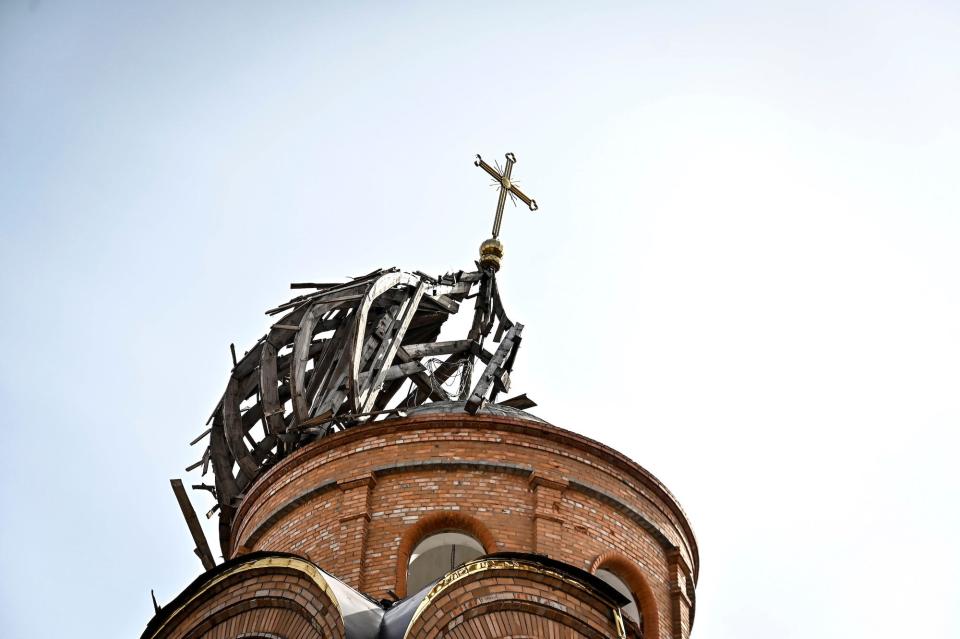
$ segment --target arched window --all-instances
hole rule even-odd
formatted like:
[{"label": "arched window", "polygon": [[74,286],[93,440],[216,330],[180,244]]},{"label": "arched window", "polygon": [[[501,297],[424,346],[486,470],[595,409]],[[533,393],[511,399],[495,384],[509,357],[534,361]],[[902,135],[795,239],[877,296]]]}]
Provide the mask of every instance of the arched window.
[{"label": "arched window", "polygon": [[459,566],[487,553],[481,543],[469,535],[459,532],[447,531],[430,535],[419,542],[410,555],[407,572],[407,593],[415,592]]},{"label": "arched window", "polygon": [[622,608],[624,616],[636,623],[643,629],[642,619],[642,615],[636,601],[636,597],[626,583],[615,574],[607,569],[601,568],[596,571],[596,576],[629,599],[630,603]]}]

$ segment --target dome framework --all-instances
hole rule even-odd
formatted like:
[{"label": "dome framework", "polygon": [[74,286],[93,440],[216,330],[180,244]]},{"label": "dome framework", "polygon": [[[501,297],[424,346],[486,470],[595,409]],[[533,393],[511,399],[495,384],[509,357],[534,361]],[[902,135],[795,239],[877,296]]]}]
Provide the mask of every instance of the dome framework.
[{"label": "dome framework", "polygon": [[[301,445],[337,431],[392,416],[399,416],[428,402],[463,401],[464,410],[472,414],[510,388],[510,376],[522,338],[523,325],[509,320],[500,298],[494,268],[478,266],[478,270],[433,277],[419,271],[408,273],[395,268],[378,270],[343,284],[292,284],[294,288],[314,289],[266,312],[280,318],[234,366],[224,392],[209,421],[209,441],[201,460],[186,469],[202,467],[204,475],[212,466],[215,486],[199,485],[214,494],[220,514],[222,546],[237,503],[254,478]],[[437,341],[444,324],[467,299],[474,299],[472,326],[464,339]],[[527,408],[536,405],[524,395],[502,402],[506,407]],[[476,361],[484,367],[474,381]],[[493,353],[485,346],[495,344]]]}]

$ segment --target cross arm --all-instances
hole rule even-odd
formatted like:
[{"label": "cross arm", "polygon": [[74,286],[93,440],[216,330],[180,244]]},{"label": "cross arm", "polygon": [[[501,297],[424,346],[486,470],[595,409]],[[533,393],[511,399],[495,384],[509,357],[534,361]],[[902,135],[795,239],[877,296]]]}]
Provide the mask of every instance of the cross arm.
[{"label": "cross arm", "polygon": [[510,193],[518,198],[522,201],[528,206],[531,211],[535,211],[539,208],[535,200],[529,197],[517,188],[516,185],[511,184],[510,189]]},{"label": "cross arm", "polygon": [[474,164],[484,170],[499,183],[502,181],[503,176],[495,169],[483,160],[479,154],[477,154]]}]

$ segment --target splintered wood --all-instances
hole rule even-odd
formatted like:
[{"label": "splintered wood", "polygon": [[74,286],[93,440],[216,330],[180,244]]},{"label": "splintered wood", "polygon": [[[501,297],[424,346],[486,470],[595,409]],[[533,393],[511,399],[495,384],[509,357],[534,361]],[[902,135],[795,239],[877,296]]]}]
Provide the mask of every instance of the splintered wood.
[{"label": "splintered wood", "polygon": [[[266,312],[278,316],[267,334],[239,359],[231,347],[234,364],[228,384],[211,418],[210,429],[193,442],[210,439],[201,460],[187,469],[213,467],[222,543],[227,539],[232,514],[244,491],[260,473],[299,446],[335,431],[400,415],[427,402],[461,402],[462,409],[473,414],[509,388],[510,375],[521,340],[522,325],[511,322],[503,309],[493,268],[481,267],[478,271],[449,273],[436,279],[422,272],[405,273],[396,269],[378,270],[345,283],[295,283],[293,289],[314,289]],[[473,323],[465,339],[437,341],[444,323],[468,298],[474,301]],[[524,395],[500,403],[503,407],[526,408],[536,405]],[[484,368],[474,382],[474,360]],[[488,337],[497,347],[484,348]]]}]

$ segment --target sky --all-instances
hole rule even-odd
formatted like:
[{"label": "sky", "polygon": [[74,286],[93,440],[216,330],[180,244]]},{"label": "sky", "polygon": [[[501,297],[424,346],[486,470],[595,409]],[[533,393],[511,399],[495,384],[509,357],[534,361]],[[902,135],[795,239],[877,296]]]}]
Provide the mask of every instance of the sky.
[{"label": "sky", "polygon": [[[960,637],[960,474],[957,469],[960,367],[960,6],[953,2],[874,2],[385,3],[1,0],[0,10],[0,395],[5,462],[0,468],[0,637],[138,637],[152,614],[150,590],[167,603],[202,571],[167,480],[185,473],[202,451],[187,444],[200,433],[228,378],[231,341],[242,352],[269,328],[265,310],[289,298],[292,281],[329,281],[392,266],[435,273],[470,268],[492,221],[497,194],[471,158],[517,154],[514,176],[541,209],[508,208],[501,235],[507,253],[499,281],[508,313],[527,327],[513,385],[540,403],[532,413],[619,449],[667,483],[688,514],[699,542],[701,565],[694,639]],[[213,505],[208,495],[192,495],[199,512]]]}]

